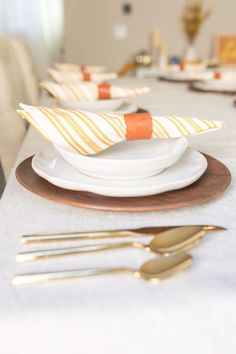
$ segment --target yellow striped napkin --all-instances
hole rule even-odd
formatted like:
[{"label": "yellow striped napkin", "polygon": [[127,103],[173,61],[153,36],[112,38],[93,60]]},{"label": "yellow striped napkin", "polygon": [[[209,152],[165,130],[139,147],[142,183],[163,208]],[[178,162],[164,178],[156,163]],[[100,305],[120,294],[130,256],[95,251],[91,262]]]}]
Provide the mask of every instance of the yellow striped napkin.
[{"label": "yellow striped napkin", "polygon": [[105,71],[106,69],[106,68],[102,66],[90,65],[81,65],[70,63],[61,63],[57,62],[53,64],[53,68],[60,71],[77,71],[82,72],[80,71],[85,71],[89,73],[100,73]]},{"label": "yellow striped napkin", "polygon": [[[78,110],[40,107],[38,107],[20,104],[21,110],[18,111],[21,117],[27,120],[45,137],[50,141],[68,150],[84,155],[95,154],[121,141],[126,140],[128,128],[126,117],[131,115],[126,115],[119,113],[114,114],[85,112]],[[151,138],[167,139],[198,134],[218,129],[223,127],[223,123],[219,121],[209,121],[205,119],[201,119],[189,117],[165,116],[150,116],[151,125]],[[142,113],[138,114],[134,114],[135,118],[142,117]],[[138,125],[136,133],[140,133]]]},{"label": "yellow striped napkin", "polygon": [[[102,99],[100,90],[101,85],[91,82],[82,83],[60,84],[55,83],[50,81],[44,81],[40,83],[41,87],[47,91],[53,96],[58,99],[65,100],[79,101],[82,100],[93,100]],[[149,87],[146,87],[134,89],[126,88],[110,85],[104,85],[107,90],[103,98],[120,98],[139,95],[146,93],[150,91]]]},{"label": "yellow striped napkin", "polygon": [[59,71],[52,68],[48,69],[48,74],[52,77],[55,82],[60,83],[74,83],[80,81],[90,81],[101,82],[114,79],[117,77],[117,73],[89,73],[85,72]]}]

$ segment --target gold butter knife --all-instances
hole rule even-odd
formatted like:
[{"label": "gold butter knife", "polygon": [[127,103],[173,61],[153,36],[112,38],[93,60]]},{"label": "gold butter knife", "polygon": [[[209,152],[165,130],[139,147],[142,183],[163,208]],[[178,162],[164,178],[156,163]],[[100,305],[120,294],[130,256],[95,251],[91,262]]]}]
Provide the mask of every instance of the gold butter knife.
[{"label": "gold butter knife", "polygon": [[[164,227],[151,227],[135,229],[125,230],[112,230],[89,232],[70,232],[48,233],[38,233],[23,235],[20,240],[22,244],[39,243],[48,242],[69,241],[76,240],[74,241],[83,240],[110,239],[114,238],[133,237],[143,237],[147,236],[150,237],[160,233],[161,232],[176,228],[181,226],[168,226]],[[185,225],[188,227],[199,227],[205,231],[219,231],[226,230],[224,227],[212,225]]]}]

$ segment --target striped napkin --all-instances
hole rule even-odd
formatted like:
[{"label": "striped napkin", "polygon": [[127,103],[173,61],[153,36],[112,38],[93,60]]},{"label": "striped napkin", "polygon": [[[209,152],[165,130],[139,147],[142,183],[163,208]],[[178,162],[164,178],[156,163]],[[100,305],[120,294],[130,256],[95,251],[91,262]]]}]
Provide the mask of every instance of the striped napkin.
[{"label": "striped napkin", "polygon": [[101,82],[109,80],[114,79],[117,77],[117,73],[95,73],[81,72],[65,71],[67,72],[61,71],[59,71],[52,68],[48,69],[48,74],[52,77],[55,82],[60,83],[75,83],[81,81],[90,81]]},{"label": "striped napkin", "polygon": [[70,63],[59,63],[57,62],[53,64],[53,68],[60,71],[72,71],[77,72],[77,71],[81,72],[96,73],[100,73],[105,71],[105,67],[101,66],[89,65],[81,65]]},{"label": "striped napkin", "polygon": [[152,138],[167,139],[198,134],[218,129],[223,127],[223,123],[219,121],[210,121],[203,119],[186,117],[168,116],[152,116],[148,113],[120,114],[122,113],[95,113],[69,109],[51,108],[20,104],[22,110],[18,110],[19,115],[30,123],[47,139],[65,149],[84,155],[88,155],[97,153],[119,142],[126,140],[148,139]]},{"label": "striped napkin", "polygon": [[120,98],[139,95],[149,92],[151,90],[147,87],[134,89],[118,87],[119,86],[113,86],[108,83],[97,84],[92,82],[80,83],[62,84],[58,84],[53,82],[47,81],[40,82],[40,86],[49,92],[53,96],[58,99],[63,100],[70,100],[75,101],[86,100],[109,99]]}]

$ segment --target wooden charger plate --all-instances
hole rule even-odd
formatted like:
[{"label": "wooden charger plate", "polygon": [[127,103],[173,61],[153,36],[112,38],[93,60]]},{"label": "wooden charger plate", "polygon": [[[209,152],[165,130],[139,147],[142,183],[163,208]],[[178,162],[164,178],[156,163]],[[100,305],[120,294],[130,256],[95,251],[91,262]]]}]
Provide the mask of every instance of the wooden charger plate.
[{"label": "wooden charger plate", "polygon": [[102,196],[88,192],[71,191],[57,187],[37,175],[33,170],[31,166],[32,156],[28,158],[19,164],[16,170],[16,177],[20,184],[30,191],[44,198],[69,205],[86,208],[101,210],[134,212],[147,211],[157,211],[180,208],[203,203],[213,199],[221,195],[230,183],[231,175],[226,166],[216,159],[205,154],[208,162],[208,168],[200,179],[188,187],[175,191],[171,191],[156,195],[143,197],[127,197],[123,198]]}]

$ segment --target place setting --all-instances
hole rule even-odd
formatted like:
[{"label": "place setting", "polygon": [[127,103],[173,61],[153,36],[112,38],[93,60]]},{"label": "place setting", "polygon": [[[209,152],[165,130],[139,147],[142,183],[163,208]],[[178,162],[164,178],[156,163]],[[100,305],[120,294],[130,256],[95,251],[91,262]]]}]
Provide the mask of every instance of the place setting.
[{"label": "place setting", "polygon": [[127,100],[131,97],[135,97],[150,92],[150,87],[143,87],[134,89],[113,85],[107,82],[98,84],[94,82],[90,82],[86,83],[84,82],[65,84],[60,84],[49,81],[44,81],[40,83],[41,89],[45,90],[53,99],[53,103],[61,108],[72,109],[77,109],[98,112],[111,112],[130,113],[138,111],[139,108],[133,103],[131,103]]},{"label": "place setting", "polygon": [[158,75],[159,80],[178,83],[190,83],[200,79],[205,73],[207,69],[206,64],[204,61],[199,60],[193,61],[189,61],[185,60],[181,62],[174,64],[168,64],[164,70],[163,68]]},{"label": "place setting", "polygon": [[[118,211],[161,210],[193,205],[216,197],[226,189],[230,181],[230,172],[222,163],[189,147],[187,136],[206,133],[223,128],[223,122],[189,117],[163,116],[153,116],[149,113],[122,114],[118,113],[99,113],[69,109],[36,107],[20,104],[19,115],[30,123],[46,138],[52,142],[50,146],[40,151],[34,156],[23,161],[16,169],[16,177],[21,184],[32,192],[49,199],[59,202],[87,208]],[[215,179],[216,174],[220,176]]]},{"label": "place setting", "polygon": [[236,93],[236,71],[223,69],[225,70],[216,70],[212,72],[207,73],[198,78],[196,81],[191,83],[189,87],[192,90],[200,92],[217,93],[225,94],[230,95],[235,95]]}]

